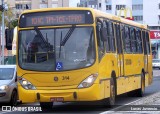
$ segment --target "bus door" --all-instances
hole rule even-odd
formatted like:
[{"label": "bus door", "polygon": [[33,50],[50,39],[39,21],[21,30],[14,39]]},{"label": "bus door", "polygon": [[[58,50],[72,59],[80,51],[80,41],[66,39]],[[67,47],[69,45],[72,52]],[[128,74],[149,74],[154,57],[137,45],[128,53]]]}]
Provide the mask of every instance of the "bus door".
[{"label": "bus door", "polygon": [[152,65],[151,60],[152,62],[152,57],[150,53],[151,52],[150,49],[151,51],[150,46],[150,42],[149,35],[148,31],[142,31],[143,42],[144,52],[144,63],[145,75],[148,76],[148,81],[150,82],[146,83],[147,85],[148,83],[151,84],[152,82],[152,71],[151,68],[152,70]]},{"label": "bus door", "polygon": [[148,73],[148,61],[147,48],[147,44],[146,35],[145,31],[142,31],[142,34],[143,44],[144,58],[144,65],[145,75],[149,74]]},{"label": "bus door", "polygon": [[116,39],[117,53],[117,58],[118,68],[119,76],[124,76],[124,59],[123,54],[122,41],[122,37],[121,39],[122,35],[121,34],[120,23],[115,23],[115,33]]},{"label": "bus door", "polygon": [[152,72],[152,59],[151,46],[149,34],[149,31],[146,31],[146,37],[147,43],[146,41],[147,45],[146,43],[147,47],[147,51],[148,63],[147,61],[148,68],[149,80],[149,84],[151,84],[153,79]]}]

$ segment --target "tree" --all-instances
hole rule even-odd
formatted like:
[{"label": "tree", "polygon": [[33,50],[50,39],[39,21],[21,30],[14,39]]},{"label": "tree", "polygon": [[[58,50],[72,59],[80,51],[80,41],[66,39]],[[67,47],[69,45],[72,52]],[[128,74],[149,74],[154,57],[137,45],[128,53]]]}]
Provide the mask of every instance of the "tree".
[{"label": "tree", "polygon": [[[17,26],[18,22],[16,18],[14,17],[16,17],[14,12],[13,8],[11,8],[9,7],[7,11],[4,11],[5,15],[4,13],[5,17],[5,26],[8,27],[10,26],[10,28],[15,28],[13,27]],[[0,12],[0,23],[2,26],[2,12]]]},{"label": "tree", "polygon": [[13,28],[17,26],[18,24],[18,19],[14,19],[16,20],[11,21],[10,26],[10,28]]}]

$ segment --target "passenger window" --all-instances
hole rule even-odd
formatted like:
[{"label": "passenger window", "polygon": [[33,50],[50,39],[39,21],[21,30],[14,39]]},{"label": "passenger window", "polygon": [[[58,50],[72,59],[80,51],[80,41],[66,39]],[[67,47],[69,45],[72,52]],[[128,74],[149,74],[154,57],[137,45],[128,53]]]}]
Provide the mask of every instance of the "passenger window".
[{"label": "passenger window", "polygon": [[110,35],[109,39],[110,43],[109,41],[110,49],[110,51],[113,52],[115,52],[115,41],[114,30],[113,23],[111,22],[109,22],[109,31]]},{"label": "passenger window", "polygon": [[150,52],[150,45],[149,34],[150,33],[146,32],[146,41],[147,53],[149,56]]},{"label": "passenger window", "polygon": [[114,34],[113,23],[109,21],[106,21],[106,25],[107,33],[108,36],[106,37],[108,38],[106,44],[106,52],[115,52],[115,39]]},{"label": "passenger window", "polygon": [[102,36],[101,31],[103,27],[103,22],[102,21],[98,19],[97,22],[96,31],[97,35],[97,39],[98,49],[99,61],[100,61],[105,52],[104,43],[102,39]]},{"label": "passenger window", "polygon": [[117,51],[118,53],[122,53],[122,49],[121,38],[120,29],[120,25],[119,24],[115,24],[116,32],[116,37]]},{"label": "passenger window", "polygon": [[130,33],[131,43],[131,49],[133,53],[136,53],[137,51],[137,44],[135,34],[135,29],[131,27],[130,29]]},{"label": "passenger window", "polygon": [[107,21],[105,21],[106,28],[107,32],[107,36],[106,47],[106,52],[109,52],[111,47],[109,44],[110,40],[110,33],[109,28],[110,30],[109,26],[109,22]]},{"label": "passenger window", "polygon": [[141,31],[137,29],[136,32],[137,45],[137,51],[138,53],[142,53],[143,52],[142,49],[142,44]]},{"label": "passenger window", "polygon": [[146,42],[146,38],[145,31],[142,32],[143,44],[144,54],[147,55],[147,51]]},{"label": "passenger window", "polygon": [[124,49],[125,51],[125,29],[124,25],[121,25],[122,40],[123,44],[122,47],[122,51]]},{"label": "passenger window", "polygon": [[125,41],[124,39],[125,43],[124,42],[125,45],[125,52],[127,53],[131,53],[131,43],[130,36],[130,32],[128,27],[125,27],[125,38],[124,36]]}]

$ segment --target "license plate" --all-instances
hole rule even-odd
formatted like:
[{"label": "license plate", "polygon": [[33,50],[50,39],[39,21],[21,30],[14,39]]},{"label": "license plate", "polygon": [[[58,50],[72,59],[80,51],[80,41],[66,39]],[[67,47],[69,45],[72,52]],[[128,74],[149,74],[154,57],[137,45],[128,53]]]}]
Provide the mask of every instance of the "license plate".
[{"label": "license plate", "polygon": [[64,98],[62,97],[54,97],[49,99],[51,100],[49,101],[54,102],[63,102],[64,100]]}]

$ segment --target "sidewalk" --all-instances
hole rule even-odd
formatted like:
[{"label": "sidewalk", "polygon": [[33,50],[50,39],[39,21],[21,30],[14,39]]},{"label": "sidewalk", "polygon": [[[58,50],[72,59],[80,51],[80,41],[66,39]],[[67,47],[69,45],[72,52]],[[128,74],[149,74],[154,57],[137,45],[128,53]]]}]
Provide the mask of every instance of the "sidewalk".
[{"label": "sidewalk", "polygon": [[112,111],[105,112],[102,114],[131,114],[129,113],[136,114],[160,114],[160,92],[156,93],[152,95],[145,97],[139,100],[133,102],[126,105],[122,106],[119,107],[111,110]]}]

